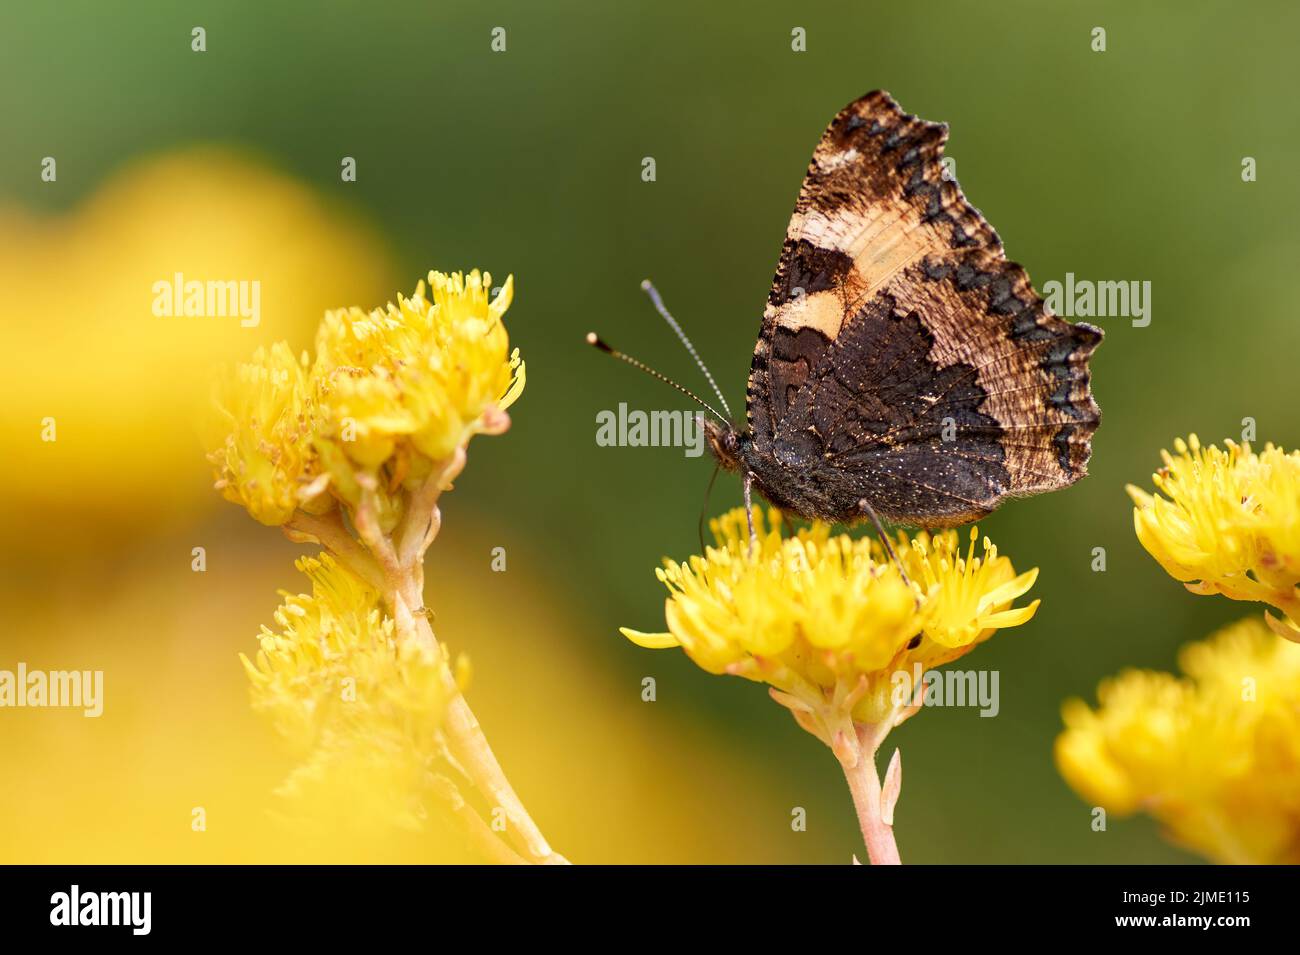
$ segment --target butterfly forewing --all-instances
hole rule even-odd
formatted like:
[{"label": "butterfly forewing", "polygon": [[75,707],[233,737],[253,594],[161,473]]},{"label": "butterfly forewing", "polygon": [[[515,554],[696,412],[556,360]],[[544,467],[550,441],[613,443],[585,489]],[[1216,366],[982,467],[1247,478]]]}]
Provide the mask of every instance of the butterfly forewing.
[{"label": "butterfly forewing", "polygon": [[913,525],[942,526],[970,521],[991,511],[1006,497],[1065,487],[1084,474],[1100,412],[1090,393],[1088,359],[1102,337],[1100,330],[1051,316],[1020,266],[1005,259],[997,233],[967,201],[940,161],[948,127],[909,116],[884,92],[872,92],[837,114],[816,148],[791,220],[764,317],[751,371],[747,404],[751,442],[746,460],[761,491],[779,506],[805,516],[847,521],[861,518],[863,499],[884,516]]}]

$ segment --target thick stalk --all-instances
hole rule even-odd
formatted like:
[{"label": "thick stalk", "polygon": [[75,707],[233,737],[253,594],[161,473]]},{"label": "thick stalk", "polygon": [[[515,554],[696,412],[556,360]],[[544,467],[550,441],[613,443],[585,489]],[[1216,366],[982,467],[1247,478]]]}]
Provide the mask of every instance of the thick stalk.
[{"label": "thick stalk", "polygon": [[892,824],[886,822],[882,796],[882,788],[875,762],[875,750],[867,752],[860,748],[854,765],[850,766],[848,761],[842,759],[841,763],[852,795],[861,830],[870,860],[875,865],[897,865],[902,863],[893,832]]}]

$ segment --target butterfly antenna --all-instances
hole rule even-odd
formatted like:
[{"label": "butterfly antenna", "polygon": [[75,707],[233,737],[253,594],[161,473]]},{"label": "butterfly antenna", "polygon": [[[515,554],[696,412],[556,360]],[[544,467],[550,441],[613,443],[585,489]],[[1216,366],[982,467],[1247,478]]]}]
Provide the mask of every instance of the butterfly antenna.
[{"label": "butterfly antenna", "polygon": [[642,280],[641,289],[646,292],[656,310],[674,331],[708,381],[730,419],[731,411],[725,398],[711,373],[701,358],[690,340],[678,323],[666,308],[659,293],[650,280]]},{"label": "butterfly antenna", "polygon": [[594,332],[590,332],[586,337],[587,343],[608,354],[625,362],[674,388],[691,399],[711,413],[724,423],[730,426],[730,421],[700,397],[688,389],[629,355],[616,350],[605,342]]}]

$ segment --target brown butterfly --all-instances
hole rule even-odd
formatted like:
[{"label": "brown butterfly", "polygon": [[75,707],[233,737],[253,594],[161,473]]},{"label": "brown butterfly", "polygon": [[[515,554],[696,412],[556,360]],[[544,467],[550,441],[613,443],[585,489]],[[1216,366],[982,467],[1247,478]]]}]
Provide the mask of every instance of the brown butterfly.
[{"label": "brown butterfly", "polygon": [[[742,430],[692,394],[720,420],[706,422],[706,440],[723,468],[741,473],[748,509],[751,486],[787,515],[845,523],[886,520],[929,528],[953,526],[986,516],[1005,500],[1066,487],[1084,475],[1101,413],[1090,392],[1088,360],[1103,337],[1100,329],[1051,315],[1021,266],[1006,259],[997,233],[969,203],[940,162],[949,129],[905,113],[886,92],[875,91],[846,106],[828,126],[813,155],[787,233],[753,358],[747,393],[747,426]],[[592,336],[588,341],[661,378],[658,374]],[[648,284],[657,307],[696,353]]]}]

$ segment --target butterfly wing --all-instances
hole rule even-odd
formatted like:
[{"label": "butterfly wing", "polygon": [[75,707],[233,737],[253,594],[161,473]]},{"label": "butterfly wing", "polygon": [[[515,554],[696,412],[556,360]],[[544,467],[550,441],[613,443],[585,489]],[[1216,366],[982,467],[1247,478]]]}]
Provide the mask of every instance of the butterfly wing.
[{"label": "butterfly wing", "polygon": [[836,115],[816,148],[790,223],[753,360],[746,403],[760,488],[777,502],[807,516],[852,520],[864,498],[883,516],[930,527],[966,522],[989,512],[1008,496],[1033,494],[1066,486],[1084,475],[1100,413],[1090,391],[1088,360],[1102,336],[1099,329],[1062,320],[1048,312],[1022,267],[1006,259],[997,233],[968,202],[940,163],[948,128],[907,115],[885,92],[871,92]]}]

